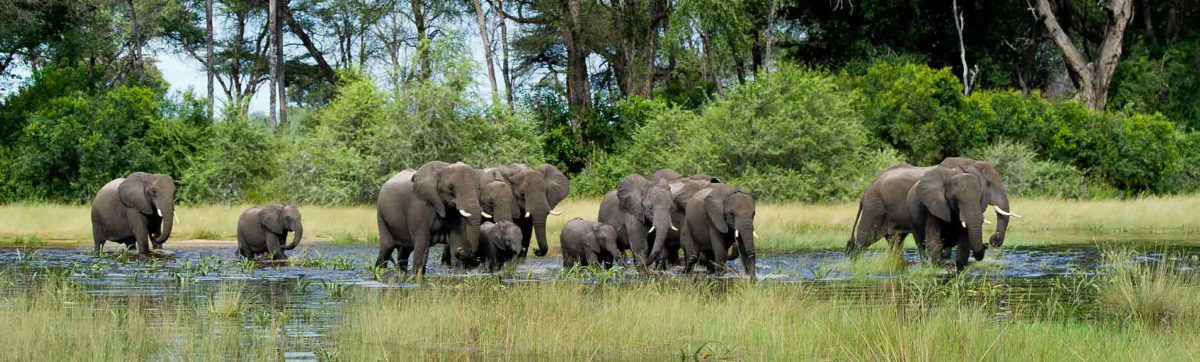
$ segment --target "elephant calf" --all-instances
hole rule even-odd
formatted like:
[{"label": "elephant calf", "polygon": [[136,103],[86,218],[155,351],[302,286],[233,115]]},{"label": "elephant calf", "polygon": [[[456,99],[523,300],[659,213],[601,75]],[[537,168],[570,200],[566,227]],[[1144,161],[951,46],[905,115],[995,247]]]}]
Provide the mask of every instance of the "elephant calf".
[{"label": "elephant calf", "polygon": [[601,265],[605,267],[611,267],[614,260],[624,265],[621,251],[617,246],[617,232],[615,228],[605,223],[588,221],[578,218],[574,218],[566,224],[560,233],[560,242],[562,249],[564,268],[568,268],[578,265]]},{"label": "elephant calf", "polygon": [[499,270],[503,264],[516,258],[523,249],[522,241],[523,235],[519,226],[510,221],[501,221],[497,223],[485,222],[481,224],[481,239],[482,255],[489,271]]},{"label": "elephant calf", "polygon": [[[296,207],[289,205],[269,205],[260,208],[256,207],[245,210],[239,218],[237,231],[238,247],[238,254],[245,258],[251,259],[260,254],[267,253],[273,260],[287,260],[284,250],[293,250],[302,238],[303,230],[300,213]],[[295,232],[291,244],[283,245],[288,232]]]}]

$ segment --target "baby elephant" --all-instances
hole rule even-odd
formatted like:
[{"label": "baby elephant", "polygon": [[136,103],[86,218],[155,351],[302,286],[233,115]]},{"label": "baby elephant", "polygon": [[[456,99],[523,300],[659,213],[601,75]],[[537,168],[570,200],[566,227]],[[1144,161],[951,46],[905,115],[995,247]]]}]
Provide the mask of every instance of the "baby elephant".
[{"label": "baby elephant", "polygon": [[496,271],[505,263],[515,258],[522,249],[522,233],[519,226],[510,221],[501,221],[497,223],[489,222],[482,222],[480,231],[482,255],[489,271]]},{"label": "baby elephant", "polygon": [[584,220],[580,218],[574,218],[566,224],[560,233],[560,242],[562,249],[564,268],[568,268],[578,265],[601,265],[605,267],[611,267],[614,260],[623,265],[624,261],[622,254],[616,243],[617,239],[616,229],[610,225],[603,223]]},{"label": "baby elephant", "polygon": [[[251,259],[260,254],[267,253],[275,260],[287,260],[284,250],[293,250],[302,238],[303,230],[300,213],[296,207],[289,205],[269,205],[260,208],[256,207],[245,210],[239,218],[237,231],[238,245],[238,254],[245,258]],[[282,245],[286,238],[288,232],[294,232],[294,237],[291,243],[286,246]]]}]

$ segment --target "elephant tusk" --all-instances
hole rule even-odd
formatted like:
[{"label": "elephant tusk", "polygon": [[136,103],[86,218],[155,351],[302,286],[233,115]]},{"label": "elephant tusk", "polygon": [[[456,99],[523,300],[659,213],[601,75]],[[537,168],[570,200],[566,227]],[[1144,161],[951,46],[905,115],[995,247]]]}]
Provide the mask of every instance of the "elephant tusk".
[{"label": "elephant tusk", "polygon": [[463,210],[459,209],[460,213],[463,217],[470,217],[473,215]]},{"label": "elephant tusk", "polygon": [[986,219],[983,220],[985,224],[993,224],[992,222]]},{"label": "elephant tusk", "polygon": [[164,216],[163,215],[161,209],[156,209],[157,215],[160,217]]},{"label": "elephant tusk", "polygon": [[736,238],[740,237],[740,233],[738,229],[737,231],[735,228],[735,235],[734,233],[735,238]]},{"label": "elephant tusk", "polygon": [[1016,217],[1018,218],[1022,218],[1022,216],[1014,213],[1011,213],[1001,208],[997,207],[995,207],[995,211],[1000,214],[1002,215]]},{"label": "elephant tusk", "polygon": [[653,225],[648,231],[647,233],[650,234],[648,233],[653,233],[655,229],[655,228]]},{"label": "elephant tusk", "polygon": [[549,213],[552,215],[559,216],[557,215],[562,215],[562,212],[554,210],[550,210]]},{"label": "elephant tusk", "polygon": [[671,230],[676,231],[678,231],[678,228],[673,225],[671,225]]},{"label": "elephant tusk", "polygon": [[759,236],[756,231],[754,232],[752,232],[753,237],[755,238],[759,238]]},{"label": "elephant tusk", "polygon": [[967,223],[966,225],[965,221],[961,221],[962,227],[965,228],[967,227]]},{"label": "elephant tusk", "polygon": [[526,218],[530,218],[531,217],[531,213],[527,211],[528,212],[526,212],[524,217]]},{"label": "elephant tusk", "polygon": [[481,210],[481,215],[486,218],[492,218],[492,215],[488,214],[489,213],[483,212]]}]

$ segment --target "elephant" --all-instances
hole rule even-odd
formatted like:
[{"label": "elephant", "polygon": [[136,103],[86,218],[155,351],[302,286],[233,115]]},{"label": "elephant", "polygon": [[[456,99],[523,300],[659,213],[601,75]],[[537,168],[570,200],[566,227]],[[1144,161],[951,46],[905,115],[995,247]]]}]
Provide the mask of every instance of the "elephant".
[{"label": "elephant", "polygon": [[499,222],[484,222],[481,226],[481,245],[480,256],[486,264],[489,271],[493,272],[500,269],[505,263],[516,258],[522,248],[522,235],[519,227],[511,221],[501,221]]},{"label": "elephant", "polygon": [[514,222],[520,215],[518,214],[520,210],[514,206],[515,198],[511,186],[506,182],[502,180],[495,180],[490,177],[484,177],[481,181],[480,200],[483,214],[482,215],[485,221],[500,222]]},{"label": "elephant", "polygon": [[936,258],[942,255],[941,249],[943,245],[953,245],[957,247],[955,258],[956,269],[961,272],[969,262],[969,257],[973,256],[977,261],[982,260],[987,246],[982,241],[983,214],[989,202],[986,180],[974,167],[938,167],[925,173],[907,193],[906,204],[914,225],[913,234],[918,246],[929,250],[925,253],[931,258]]},{"label": "elephant", "polygon": [[730,259],[727,250],[732,246],[736,246],[741,258],[744,271],[752,280],[756,280],[756,253],[754,247],[756,235],[753,222],[756,212],[754,198],[740,187],[724,184],[716,184],[708,188],[698,191],[688,201],[685,208],[685,221],[682,226],[681,235],[681,243],[685,252],[685,273],[690,273],[697,262],[703,262],[711,273],[726,269],[725,262]]},{"label": "elephant", "polygon": [[99,190],[92,202],[91,217],[95,253],[99,254],[106,240],[125,244],[130,251],[136,246],[139,253],[145,255],[150,254],[150,243],[156,249],[161,249],[163,244],[170,237],[175,219],[175,206],[174,195],[176,188],[173,178],[169,175],[134,172],[124,178],[120,178],[110,181]]},{"label": "elephant", "polygon": [[[300,212],[296,207],[289,205],[270,205],[262,207],[253,207],[244,211],[239,218],[237,229],[238,255],[250,260],[262,253],[266,253],[274,260],[287,260],[284,250],[292,250],[299,244],[303,234],[303,226]],[[283,245],[286,240],[288,231],[294,233],[291,243]]]},{"label": "elephant", "polygon": [[513,165],[488,168],[483,170],[484,174],[492,175],[494,180],[502,180],[508,182],[512,190],[517,211],[514,222],[522,229],[523,247],[519,257],[526,258],[532,238],[536,235],[538,247],[535,251],[536,256],[544,256],[549,250],[547,243],[546,222],[549,215],[561,215],[553,209],[570,194],[570,180],[553,165],[545,164],[532,168],[522,164],[511,164]]},{"label": "elephant", "polygon": [[[673,201],[668,182],[662,178],[653,182],[636,173],[626,177],[618,184],[617,189],[607,193],[601,203],[597,220],[613,227],[618,233],[618,246],[622,251],[631,249],[635,264],[639,267],[646,267],[650,265],[650,248],[654,245],[664,243],[669,232],[654,233],[657,231],[678,230],[672,223],[671,212]],[[649,235],[653,235],[653,239],[648,239]]]},{"label": "elephant", "polygon": [[[906,164],[892,166],[879,175],[862,194],[851,235],[846,248],[848,254],[853,258],[883,236],[891,242],[893,250],[900,250],[903,241],[916,227],[907,207],[907,193],[925,173],[938,168],[971,167],[984,178],[990,205],[995,207],[998,218],[996,229],[990,240],[990,245],[1000,247],[1003,243],[1010,216],[1021,217],[1009,212],[1009,203],[1005,185],[1002,178],[990,163],[959,157],[946,158],[940,165],[925,167],[917,167]],[[923,254],[926,248],[919,247]]]},{"label": "elephant", "polygon": [[393,251],[399,249],[396,265],[399,270],[407,269],[409,256],[415,252],[413,260],[415,274],[421,277],[425,273],[428,250],[437,238],[445,238],[455,256],[461,260],[468,260],[474,257],[478,249],[482,210],[479,199],[480,179],[475,169],[463,163],[451,164],[439,161],[433,161],[425,164],[417,170],[405,170],[388,179],[381,188],[377,201],[377,220],[379,231],[380,247],[376,265],[382,267],[391,259]]},{"label": "elephant", "polygon": [[[718,179],[707,175],[698,174],[685,178],[681,176],[672,179],[668,179],[672,200],[670,215],[672,225],[682,225],[684,221],[684,212],[687,201],[697,192],[722,182]],[[667,236],[663,243],[656,243],[652,245],[649,260],[660,270],[670,266],[681,265],[679,253],[682,248],[680,241],[678,226],[667,231]],[[657,171],[655,175],[672,174],[673,170],[666,169]],[[651,239],[655,240],[660,230],[656,229]],[[736,248],[730,258],[736,258]]]},{"label": "elephant", "polygon": [[587,266],[598,265],[607,268],[612,267],[614,262],[624,265],[624,261],[621,250],[617,247],[617,230],[610,225],[599,222],[587,221],[580,218],[574,218],[567,223],[560,232],[560,243],[562,250],[564,268],[570,268],[577,265]]}]

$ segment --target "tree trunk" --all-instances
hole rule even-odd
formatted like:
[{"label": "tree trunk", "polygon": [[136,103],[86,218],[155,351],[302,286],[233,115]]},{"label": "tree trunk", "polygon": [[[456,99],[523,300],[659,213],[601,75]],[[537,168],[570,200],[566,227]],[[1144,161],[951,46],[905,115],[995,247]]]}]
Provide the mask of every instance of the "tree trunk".
[{"label": "tree trunk", "polygon": [[296,20],[288,7],[287,0],[281,0],[284,1],[280,10],[283,17],[292,33],[296,35],[308,52],[316,62],[318,70],[323,77],[332,84],[336,82],[337,77],[336,73],[326,60],[323,54]]},{"label": "tree trunk", "polygon": [[484,52],[486,64],[486,68],[490,85],[493,104],[498,107],[500,106],[500,101],[494,69],[494,64],[491,48],[491,44],[488,35],[485,16],[479,0],[472,0],[476,15]]},{"label": "tree trunk", "polygon": [[[584,44],[583,32],[579,22],[580,0],[560,0],[563,32],[567,53],[567,87],[568,109],[577,114],[590,108],[590,89],[586,59],[588,54]],[[577,134],[582,127],[581,121],[571,123]]]},{"label": "tree trunk", "polygon": [[1043,22],[1051,38],[1060,50],[1066,63],[1068,71],[1077,90],[1075,98],[1093,111],[1102,111],[1106,104],[1108,87],[1120,57],[1124,32],[1132,14],[1132,0],[1110,0],[1107,9],[1110,20],[1107,25],[1103,41],[1096,59],[1089,62],[1077,48],[1060,25],[1048,0],[1038,0],[1037,5],[1039,13],[1044,17]]},{"label": "tree trunk", "polygon": [[214,105],[215,101],[214,94],[214,79],[213,56],[214,49],[213,26],[213,0],[206,0],[206,43],[207,50],[205,59],[207,78],[207,92],[208,102],[207,106],[209,123],[213,123],[215,119],[214,112]]},{"label": "tree trunk", "polygon": [[[510,112],[514,106],[513,97],[513,93],[509,59],[509,47],[508,43],[509,39],[507,35],[507,19],[503,16],[499,16],[499,25],[501,36],[502,61],[501,68],[505,89],[505,96]],[[497,5],[501,13],[503,12],[504,0],[497,0]]]},{"label": "tree trunk", "polygon": [[411,10],[417,34],[418,44],[417,54],[419,67],[418,72],[420,81],[424,81],[429,80],[432,76],[432,61],[429,53],[430,48],[426,15],[423,11],[422,0],[411,0]]},{"label": "tree trunk", "polygon": [[277,93],[278,87],[277,80],[277,59],[274,55],[274,48],[276,33],[278,0],[269,0],[268,19],[268,33],[269,31],[268,48],[269,78],[269,95],[270,99],[269,120],[269,124],[273,130],[278,124],[276,115],[277,105]]},{"label": "tree trunk", "polygon": [[[287,89],[285,73],[285,66],[282,41],[282,15],[277,7],[277,12],[273,18],[275,25],[273,28],[273,37],[274,41],[273,45],[274,51],[270,56],[275,60],[277,67],[275,73],[278,90],[278,99],[279,103],[278,108],[279,115],[278,124],[279,127],[286,127],[287,123]],[[285,6],[284,0],[276,0],[278,6]]]},{"label": "tree trunk", "polygon": [[768,0],[768,8],[767,26],[765,38],[765,46],[763,63],[764,73],[770,72],[774,39],[774,25],[776,16],[778,1],[780,0]]}]

